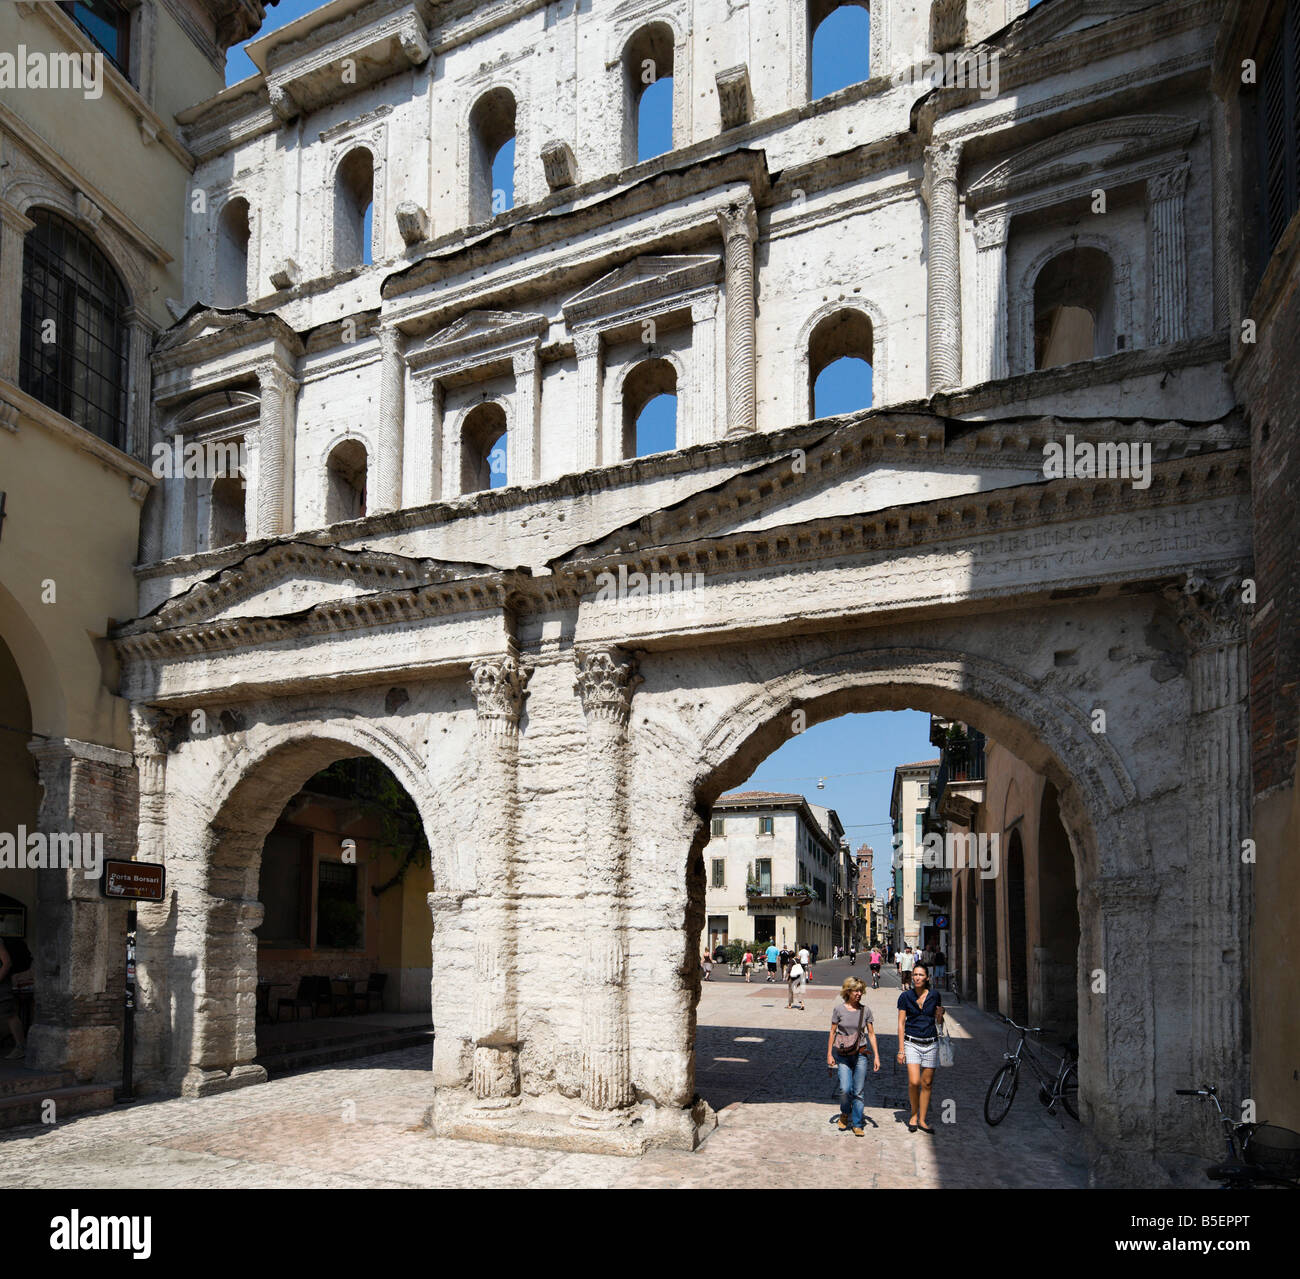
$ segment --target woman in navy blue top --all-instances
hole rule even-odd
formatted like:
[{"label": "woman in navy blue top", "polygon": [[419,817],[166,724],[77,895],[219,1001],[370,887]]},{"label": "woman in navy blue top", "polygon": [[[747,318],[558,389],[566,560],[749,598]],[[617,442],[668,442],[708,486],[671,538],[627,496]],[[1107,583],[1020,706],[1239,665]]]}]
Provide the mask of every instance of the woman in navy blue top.
[{"label": "woman in navy blue top", "polygon": [[918,962],[911,971],[911,988],[903,990],[898,999],[898,1062],[907,1064],[911,1113],[908,1123],[909,1131],[914,1132],[918,1129],[932,1136],[934,1131],[926,1122],[932,1091],[934,1071],[938,1064],[938,1030],[943,1024],[944,1013],[940,993],[930,989],[928,967]]}]

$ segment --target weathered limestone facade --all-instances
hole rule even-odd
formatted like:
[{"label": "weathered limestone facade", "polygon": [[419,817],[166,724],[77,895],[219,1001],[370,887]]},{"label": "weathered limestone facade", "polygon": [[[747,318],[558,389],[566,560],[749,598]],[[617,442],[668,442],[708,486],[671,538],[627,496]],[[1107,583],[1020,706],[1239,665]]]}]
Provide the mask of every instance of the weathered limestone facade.
[{"label": "weathered limestone facade", "polygon": [[[842,713],[915,706],[979,726],[1054,784],[1077,872],[1081,1091],[1097,1181],[1148,1184],[1183,1172],[1199,1141],[1172,1089],[1214,1077],[1227,1096],[1242,1094],[1248,890],[1230,874],[1248,800],[1241,580],[1251,573],[1249,446],[1224,369],[1229,343],[1214,306],[1216,183],[1209,142],[1218,106],[1207,85],[1214,5],[1059,0],[1017,18],[1018,4],[966,4],[965,44],[999,58],[1000,93],[931,86],[899,73],[930,44],[931,6],[906,0],[873,7],[873,79],[810,104],[803,5],[597,2],[589,10],[517,0],[497,6],[365,4],[321,26],[312,15],[253,46],[261,74],[185,115],[207,213],[190,224],[186,317],[155,348],[157,438],[243,441],[249,452],[244,542],[220,547],[202,519],[205,480],[168,480],[147,513],[139,618],[117,630],[124,691],[142,715],[177,715],[162,759],[145,744],[148,840],[165,851],[172,900],[142,915],[141,1071],[192,1096],[253,1081],[258,859],[263,838],[297,787],[332,759],[369,752],[393,771],[423,813],[434,854],[432,1126],[442,1134],[610,1152],[694,1143],[713,1117],[694,1087],[693,1047],[708,808],[795,729]],[[1082,246],[1110,263],[1094,358],[1038,369],[1039,275]],[[636,166],[626,159],[623,50],[656,22],[671,34],[675,149]],[[846,418],[807,421],[825,320],[870,336],[874,407]],[[514,98],[514,208],[469,226],[484,168],[474,104],[502,90]],[[636,459],[626,429],[649,360],[676,377],[678,449]],[[374,264],[339,266],[339,172],[358,147],[371,155]],[[1045,476],[1046,448],[1123,443],[1151,448],[1150,480]],[[222,204],[238,197],[250,210],[242,307],[216,310]],[[366,450],[368,515],[328,526],[330,456],[348,440]],[[484,406],[506,423],[508,486],[484,492]],[[1217,944],[1172,945],[1210,918]],[[359,67],[358,83],[338,83],[343,57]]]}]

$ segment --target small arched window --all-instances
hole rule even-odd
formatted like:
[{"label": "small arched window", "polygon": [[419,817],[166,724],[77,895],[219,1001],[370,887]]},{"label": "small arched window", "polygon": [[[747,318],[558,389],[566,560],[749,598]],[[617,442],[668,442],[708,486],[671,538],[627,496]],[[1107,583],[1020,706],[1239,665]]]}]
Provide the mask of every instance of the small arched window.
[{"label": "small arched window", "polygon": [[811,413],[814,419],[838,415],[871,407],[873,400],[873,329],[868,315],[853,309],[845,309],[828,316],[818,323],[810,336],[808,358]]},{"label": "small arched window", "polygon": [[622,59],[624,88],[623,135],[624,166],[630,166],[671,150],[673,146],[673,109],[674,41],[672,29],[664,22],[649,24],[634,34],[625,46]]},{"label": "small arched window", "polygon": [[368,148],[358,147],[349,152],[340,164],[335,177],[334,267],[337,271],[372,262],[372,220],[374,171],[373,158]]},{"label": "small arched window", "polygon": [[238,197],[228,201],[222,209],[218,219],[216,251],[215,304],[219,307],[237,307],[248,300],[248,271],[250,236],[249,206],[246,199]]},{"label": "small arched window", "polygon": [[126,448],[126,421],[128,332],[124,314],[129,304],[128,293],[110,262],[85,233],[57,214],[40,209],[29,212],[34,224],[24,237],[20,356],[20,389],[121,450]]},{"label": "small arched window", "polygon": [[675,367],[667,359],[653,359],[638,365],[627,375],[622,388],[623,412],[623,457],[632,457],[673,450],[676,445],[677,380]]},{"label": "small arched window", "polygon": [[516,118],[516,104],[513,95],[506,88],[497,88],[483,95],[476,103],[470,114],[469,222],[474,223],[485,221],[513,207]]},{"label": "small arched window", "polygon": [[486,402],[475,407],[466,415],[461,431],[462,463],[461,490],[464,494],[505,486],[508,482],[508,445],[507,422],[504,409],[496,403]]},{"label": "small arched window", "polygon": [[1103,251],[1090,247],[1079,247],[1060,254],[1050,260],[1039,273],[1034,285],[1034,332],[1035,368],[1043,369],[1095,358],[1112,353],[1115,348],[1113,313],[1113,271],[1110,259]]},{"label": "small arched window", "polygon": [[870,13],[868,4],[836,0],[808,0],[808,30],[813,34],[809,46],[809,79],[811,100],[815,100],[870,78]]},{"label": "small arched window", "polygon": [[242,476],[231,475],[215,478],[212,482],[210,504],[208,546],[213,549],[241,543],[246,540],[245,503],[245,482]]},{"label": "small arched window", "polygon": [[366,512],[367,455],[363,444],[357,440],[343,440],[331,451],[327,464],[326,524],[331,524],[361,518]]}]

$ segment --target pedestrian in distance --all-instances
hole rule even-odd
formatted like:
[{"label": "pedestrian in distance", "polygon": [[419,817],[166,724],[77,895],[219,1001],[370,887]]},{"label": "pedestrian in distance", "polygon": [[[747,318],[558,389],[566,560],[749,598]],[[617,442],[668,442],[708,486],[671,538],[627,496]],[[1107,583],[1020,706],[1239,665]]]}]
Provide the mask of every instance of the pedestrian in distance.
[{"label": "pedestrian in distance", "polygon": [[897,948],[894,953],[894,960],[897,973],[901,976],[902,950]]},{"label": "pedestrian in distance", "polygon": [[864,1002],[865,982],[850,976],[842,983],[839,1002],[833,1008],[827,1050],[827,1068],[837,1069],[840,1091],[840,1113],[837,1121],[840,1132],[852,1130],[855,1136],[863,1137],[864,1095],[867,1066],[864,1039],[870,1044],[874,1071],[879,1072],[881,1066],[872,1013]]},{"label": "pedestrian in distance", "polygon": [[804,970],[805,980],[810,983],[812,979],[813,956],[806,944],[798,949],[797,960]]},{"label": "pedestrian in distance", "polygon": [[930,988],[929,972],[925,964],[913,964],[910,975],[910,986],[901,991],[898,1002],[898,1062],[907,1066],[909,1082],[909,1099],[911,1111],[907,1126],[910,1132],[920,1131],[934,1136],[934,1130],[926,1124],[932,1092],[934,1072],[939,1063],[938,1034],[943,1025],[944,1011],[940,994]]},{"label": "pedestrian in distance", "polygon": [[934,951],[933,959],[935,984],[937,988],[941,987],[946,971],[947,958],[943,950],[937,945]]},{"label": "pedestrian in distance", "polygon": [[750,983],[752,970],[754,965],[754,956],[752,950],[747,948],[744,953],[742,959],[742,971],[745,983]]},{"label": "pedestrian in distance", "polygon": [[787,978],[788,996],[787,1008],[789,1009],[795,1006],[796,996],[798,1000],[798,1010],[805,1011],[803,1000],[805,981],[805,971],[797,956],[789,966]]},{"label": "pedestrian in distance", "polygon": [[783,981],[788,981],[789,977],[789,969],[795,957],[794,953],[787,947],[783,944],[780,955],[781,969],[781,977]]},{"label": "pedestrian in distance", "polygon": [[872,980],[873,988],[878,988],[880,971],[882,960],[882,956],[879,948],[873,946],[869,956],[869,961],[872,974]]},{"label": "pedestrian in distance", "polygon": [[767,967],[767,984],[776,982],[777,967],[780,959],[780,952],[773,940],[768,946],[765,953],[765,959]]},{"label": "pedestrian in distance", "polygon": [[703,978],[704,981],[710,981],[712,972],[713,960],[710,953],[706,951],[702,956]]},{"label": "pedestrian in distance", "polygon": [[905,989],[910,984],[910,974],[916,962],[914,952],[910,947],[905,947],[902,953],[900,971],[900,979]]}]

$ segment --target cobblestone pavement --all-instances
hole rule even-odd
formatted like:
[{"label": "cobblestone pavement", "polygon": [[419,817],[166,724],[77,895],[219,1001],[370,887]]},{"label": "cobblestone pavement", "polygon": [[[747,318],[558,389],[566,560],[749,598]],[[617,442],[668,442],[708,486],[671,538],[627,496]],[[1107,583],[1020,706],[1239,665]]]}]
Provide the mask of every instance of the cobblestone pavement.
[{"label": "cobblestone pavement", "polygon": [[[420,1122],[431,1099],[426,1048],[339,1064],[206,1099],[171,1099],[75,1117],[53,1127],[26,1127],[0,1135],[0,1159],[8,1188],[551,1187],[1075,1187],[1087,1185],[1080,1129],[1072,1120],[1048,1118],[1024,1079],[1010,1115],[996,1130],[984,1124],[981,1102],[1004,1045],[1005,1030],[972,1006],[952,1004],[949,1022],[956,1044],[956,1067],[937,1071],[931,1135],[907,1132],[906,1074],[894,1064],[898,981],[891,970],[869,998],[879,1034],[883,1070],[868,1082],[865,1138],[841,1133],[828,1122],[837,1112],[824,1059],[829,1017],[840,979],[853,969],[843,962],[819,965],[802,1012],[786,1009],[786,987],[719,977],[704,985],[699,1012],[697,1088],[719,1113],[719,1126],[696,1152],[655,1151],[638,1160],[504,1147],[432,1138]],[[950,1123],[943,1123],[943,1102],[951,1100]]]}]

